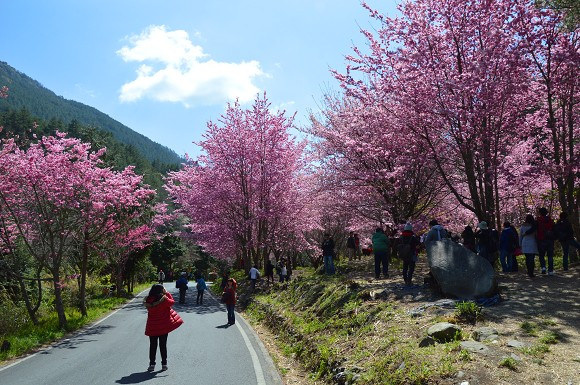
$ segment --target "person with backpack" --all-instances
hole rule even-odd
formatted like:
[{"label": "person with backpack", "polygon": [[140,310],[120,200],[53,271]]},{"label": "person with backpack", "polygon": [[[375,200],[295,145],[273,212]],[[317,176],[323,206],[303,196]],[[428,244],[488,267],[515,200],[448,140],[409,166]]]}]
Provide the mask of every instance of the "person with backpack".
[{"label": "person with backpack", "polygon": [[197,280],[196,288],[197,292],[196,303],[198,305],[202,305],[203,303],[203,299],[204,291],[207,290],[207,286],[203,276],[199,276]]},{"label": "person with backpack", "polygon": [[382,227],[378,227],[372,237],[372,247],[374,255],[375,265],[375,278],[378,279],[380,278],[381,268],[382,263],[382,272],[384,278],[388,278],[388,265],[389,239],[383,231]]},{"label": "person with backpack", "polygon": [[439,241],[445,238],[449,237],[448,233],[443,226],[439,225],[437,220],[434,219],[429,222],[430,229],[424,238],[423,243],[427,246],[430,242]]},{"label": "person with backpack", "polygon": [[188,284],[187,277],[186,279],[187,274],[186,272],[182,272],[180,277],[176,282],[176,286],[179,290],[179,304],[185,304],[186,291],[188,290]]},{"label": "person with backpack", "polygon": [[403,277],[406,286],[412,286],[412,276],[415,269],[415,266],[418,259],[417,248],[419,246],[420,242],[413,232],[412,224],[406,223],[402,232],[397,247],[398,258],[403,261]]},{"label": "person with backpack", "polygon": [[144,298],[144,304],[147,309],[147,318],[145,330],[145,334],[149,337],[150,342],[149,351],[149,366],[147,371],[152,372],[155,368],[157,347],[159,346],[161,357],[162,371],[168,370],[167,361],[167,344],[168,334],[183,324],[181,317],[173,310],[172,306],[175,302],[171,294],[160,284],[154,284],[150,290],[148,296]]},{"label": "person with backpack", "polygon": [[500,262],[504,273],[513,271],[512,262],[512,256],[519,244],[518,239],[517,233],[515,233],[509,221],[505,221],[503,225],[503,229],[501,233],[499,242],[500,254]]}]

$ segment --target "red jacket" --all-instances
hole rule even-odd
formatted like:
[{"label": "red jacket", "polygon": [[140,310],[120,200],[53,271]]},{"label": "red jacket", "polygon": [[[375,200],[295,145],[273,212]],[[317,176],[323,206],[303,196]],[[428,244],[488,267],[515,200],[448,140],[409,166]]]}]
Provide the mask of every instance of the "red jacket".
[{"label": "red jacket", "polygon": [[235,305],[236,303],[236,292],[235,288],[228,288],[226,287],[222,295],[224,296],[224,300],[225,304],[230,305]]},{"label": "red jacket", "polygon": [[145,331],[145,335],[150,336],[159,336],[167,334],[180,326],[184,322],[178,314],[171,307],[175,302],[170,293],[166,293],[159,301],[154,302],[154,300],[147,297],[145,298],[144,302],[148,312],[148,316]]},{"label": "red jacket", "polygon": [[548,216],[538,216],[536,220],[537,220],[537,232],[536,236],[537,240],[543,240],[547,238],[545,233],[553,231],[553,223],[552,219]]}]

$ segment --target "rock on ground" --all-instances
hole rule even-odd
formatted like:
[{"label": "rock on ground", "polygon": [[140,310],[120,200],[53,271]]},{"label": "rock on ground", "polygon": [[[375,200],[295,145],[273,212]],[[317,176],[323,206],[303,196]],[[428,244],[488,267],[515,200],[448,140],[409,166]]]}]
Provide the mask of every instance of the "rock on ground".
[{"label": "rock on ground", "polygon": [[478,256],[466,248],[448,239],[444,239],[440,241],[431,242],[427,244],[427,253],[430,270],[441,290],[443,294],[465,299],[470,299],[491,296],[497,291],[497,283],[494,270],[488,261]]}]

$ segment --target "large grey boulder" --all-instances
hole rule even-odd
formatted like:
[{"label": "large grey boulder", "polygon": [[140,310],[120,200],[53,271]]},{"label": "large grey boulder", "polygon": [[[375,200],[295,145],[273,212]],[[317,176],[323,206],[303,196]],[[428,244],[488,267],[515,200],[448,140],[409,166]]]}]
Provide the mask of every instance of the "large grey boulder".
[{"label": "large grey boulder", "polygon": [[429,242],[426,246],[429,265],[432,273],[443,294],[465,299],[471,299],[492,296],[497,290],[497,283],[494,270],[489,262],[475,254],[468,249],[448,239],[444,239],[440,241]]}]

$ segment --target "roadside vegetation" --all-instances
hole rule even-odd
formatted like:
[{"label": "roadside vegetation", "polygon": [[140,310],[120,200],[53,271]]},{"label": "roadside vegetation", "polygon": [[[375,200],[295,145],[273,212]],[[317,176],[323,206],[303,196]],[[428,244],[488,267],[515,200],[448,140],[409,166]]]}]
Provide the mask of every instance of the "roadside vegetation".
[{"label": "roadside vegetation", "polygon": [[[48,295],[41,303],[38,311],[39,319],[37,325],[31,322],[25,309],[11,301],[4,292],[0,301],[0,313],[9,316],[0,318],[0,362],[12,359],[34,351],[45,345],[58,340],[71,333],[91,324],[107,314],[131,300],[134,296],[125,292],[119,297],[113,295],[108,287],[97,282],[93,282],[89,287],[87,305],[87,315],[83,316],[79,310],[73,306],[76,300],[75,289],[67,290],[66,300],[71,304],[66,308],[68,322],[66,328],[60,328],[58,317],[52,308],[52,299]],[[139,293],[149,287],[151,283],[145,282],[134,285],[134,293]]]}]

